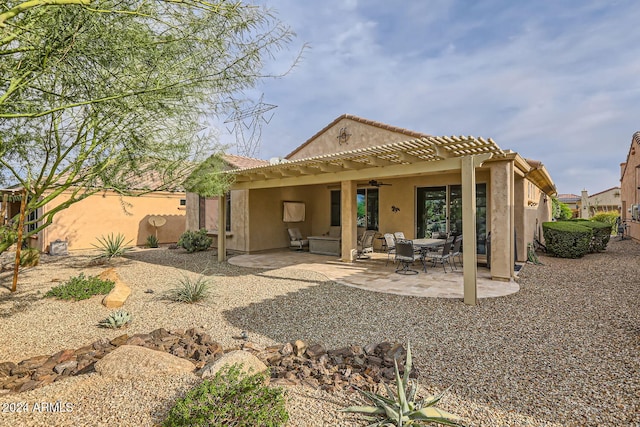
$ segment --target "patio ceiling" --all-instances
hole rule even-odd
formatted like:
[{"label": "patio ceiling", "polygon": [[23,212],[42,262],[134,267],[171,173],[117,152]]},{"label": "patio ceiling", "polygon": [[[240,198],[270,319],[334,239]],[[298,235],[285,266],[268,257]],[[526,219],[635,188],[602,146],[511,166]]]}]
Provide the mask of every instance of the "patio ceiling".
[{"label": "patio ceiling", "polygon": [[244,189],[265,188],[281,186],[329,183],[344,180],[355,180],[399,176],[460,169],[462,158],[466,156],[478,156],[482,161],[492,158],[505,156],[505,152],[497,146],[492,139],[485,140],[481,137],[465,136],[430,136],[365,148],[283,162],[277,164],[232,170],[225,172],[236,176],[232,189]]}]

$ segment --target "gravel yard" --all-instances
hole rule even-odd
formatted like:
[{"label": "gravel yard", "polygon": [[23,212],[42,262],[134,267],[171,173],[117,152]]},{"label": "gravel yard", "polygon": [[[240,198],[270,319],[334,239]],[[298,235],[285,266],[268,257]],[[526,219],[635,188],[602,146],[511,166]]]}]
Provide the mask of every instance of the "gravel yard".
[{"label": "gravel yard", "polygon": [[[571,261],[540,256],[543,266],[526,265],[519,275],[520,292],[501,298],[481,300],[477,307],[468,307],[458,300],[419,298],[369,292],[329,282],[320,274],[306,271],[246,269],[214,262],[212,252],[191,254],[164,249],[136,251],[112,265],[133,291],[124,307],[135,317],[126,334],[146,333],[160,327],[169,329],[201,327],[226,348],[239,344],[233,337],[245,329],[253,342],[264,345],[301,339],[310,343],[321,342],[328,348],[387,341],[411,343],[422,387],[432,393],[451,387],[441,405],[443,409],[462,416],[469,426],[640,426],[640,245],[631,241],[611,241],[606,252]],[[11,271],[0,272],[0,361],[19,361],[29,357],[79,347],[103,337],[113,338],[124,332],[97,328],[96,324],[111,311],[100,304],[100,296],[74,303],[40,298],[47,290],[74,275],[98,275],[105,266],[91,266],[89,253],[59,258],[44,256],[41,266],[23,271],[16,295],[10,295]],[[0,405],[10,402],[68,402],[74,405],[72,413],[0,413],[0,425],[120,425],[143,426],[160,422],[176,397],[197,381],[195,376],[160,378],[137,383],[108,381],[95,373],[55,383],[29,392],[0,396]],[[296,387],[288,390],[291,426],[359,425],[354,417],[336,412],[351,396]],[[185,275],[194,278],[203,273],[210,276],[212,295],[205,303],[197,305],[174,304],[161,297]]]}]

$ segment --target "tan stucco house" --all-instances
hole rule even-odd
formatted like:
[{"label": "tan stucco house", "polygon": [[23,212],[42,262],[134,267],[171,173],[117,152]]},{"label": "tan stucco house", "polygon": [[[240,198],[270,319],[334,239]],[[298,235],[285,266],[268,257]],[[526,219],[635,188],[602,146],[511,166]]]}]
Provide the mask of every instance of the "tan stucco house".
[{"label": "tan stucco house", "polygon": [[640,241],[640,131],[633,134],[630,148],[627,157],[626,162],[621,163],[621,212],[622,220],[626,222],[628,234],[636,241]]},{"label": "tan stucco house", "polygon": [[[236,178],[228,197],[219,198],[216,213],[219,224],[213,232],[218,235],[217,245],[233,251],[249,253],[289,247],[288,228],[297,226],[304,236],[324,236],[337,233],[339,240],[336,255],[345,262],[353,262],[359,228],[373,229],[380,233],[402,231],[407,238],[431,237],[434,232],[462,233],[466,265],[476,265],[477,257],[486,257],[487,235],[491,231],[491,274],[497,280],[510,280],[514,275],[514,261],[526,261],[526,248],[536,235],[541,236],[541,223],[551,219],[551,196],[556,193],[555,186],[544,166],[538,161],[528,160],[509,150],[503,150],[492,141],[473,137],[437,137],[350,115],[341,115],[278,162],[249,166],[227,171]],[[304,214],[293,222],[285,222],[283,214],[291,203],[302,209]],[[196,197],[190,195],[187,204],[190,217],[202,204],[188,203]],[[226,256],[226,251],[219,251],[221,259]],[[216,232],[226,228],[224,236]]]},{"label": "tan stucco house", "polygon": [[[68,250],[94,249],[98,237],[121,233],[133,245],[144,246],[149,235],[156,233],[160,244],[175,243],[186,228],[186,194],[183,189],[177,188],[167,191],[147,191],[157,185],[157,178],[153,172],[147,172],[136,176],[129,186],[129,191],[133,193],[140,192],[139,196],[125,196],[110,190],[101,190],[55,214],[52,224],[41,231],[30,242],[30,246],[45,252],[49,251],[51,242],[59,240],[65,242]],[[43,218],[46,214],[69,198],[71,193],[67,191],[46,204],[35,213],[37,219]],[[8,204],[5,214],[5,219],[11,219],[20,213],[20,202],[15,201]],[[154,227],[148,219],[161,218],[160,223],[165,222],[161,227]],[[19,188],[1,190],[5,193],[20,194]]]}]

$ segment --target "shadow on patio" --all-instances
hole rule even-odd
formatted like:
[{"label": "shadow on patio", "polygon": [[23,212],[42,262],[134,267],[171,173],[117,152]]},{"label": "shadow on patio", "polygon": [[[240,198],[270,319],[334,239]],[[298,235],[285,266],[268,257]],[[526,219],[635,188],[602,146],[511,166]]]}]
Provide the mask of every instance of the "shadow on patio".
[{"label": "shadow on patio", "polygon": [[[428,265],[427,273],[422,272],[422,266],[416,263],[414,268],[421,273],[414,275],[404,275],[396,273],[392,260],[386,265],[387,255],[383,253],[373,253],[371,258],[358,260],[352,264],[341,262],[337,257],[313,254],[286,250],[252,254],[240,255],[229,258],[228,263],[238,266],[267,269],[297,269],[315,271],[340,284],[371,291],[410,296],[449,298],[463,298],[463,270],[459,265],[457,270],[444,272],[441,266],[433,267]],[[478,266],[477,281],[478,298],[500,297],[518,292],[520,287],[515,281],[507,282],[491,280],[489,269]]]}]

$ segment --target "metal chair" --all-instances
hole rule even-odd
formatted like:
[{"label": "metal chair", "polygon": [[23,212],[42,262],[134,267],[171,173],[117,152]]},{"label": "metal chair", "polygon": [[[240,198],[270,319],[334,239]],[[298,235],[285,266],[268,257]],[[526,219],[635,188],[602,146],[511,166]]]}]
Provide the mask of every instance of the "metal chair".
[{"label": "metal chair", "polygon": [[373,242],[376,232],[377,231],[371,230],[366,230],[363,235],[361,240],[357,244],[357,259],[364,258],[368,258],[370,257],[366,254],[373,253]]},{"label": "metal chair", "polygon": [[385,233],[383,237],[384,237],[386,246],[386,251],[388,256],[387,259],[385,266],[387,265],[391,255],[395,256],[396,252],[395,248],[396,242],[394,237],[393,234],[389,233]]},{"label": "metal chair", "polygon": [[449,264],[452,272],[453,268],[450,263],[451,253],[451,248],[455,237],[450,237],[452,238],[448,238],[442,248],[442,251],[437,253],[426,253],[425,256],[433,261],[434,267],[437,263],[441,263],[446,274],[446,269],[445,264]]},{"label": "metal chair", "polygon": [[309,247],[309,240],[303,238],[298,228],[288,228],[288,232],[290,240],[290,249],[294,249],[299,251],[303,251],[305,247]]},{"label": "metal chair", "polygon": [[423,255],[419,253],[415,253],[412,240],[400,239],[396,241],[395,250],[396,248],[395,261],[399,263],[399,267],[394,272],[401,274],[418,274],[419,272],[410,268],[411,264],[418,260],[422,261],[424,271],[426,272],[426,266]]},{"label": "metal chair", "polygon": [[456,261],[456,257],[457,257],[461,266],[462,266],[462,260],[461,256],[463,255],[461,253],[462,235],[454,237],[454,240],[455,238],[451,252],[451,258],[453,261],[453,265],[457,270]]}]

